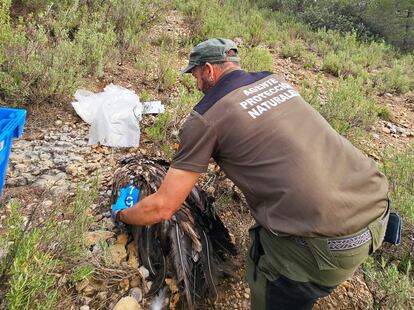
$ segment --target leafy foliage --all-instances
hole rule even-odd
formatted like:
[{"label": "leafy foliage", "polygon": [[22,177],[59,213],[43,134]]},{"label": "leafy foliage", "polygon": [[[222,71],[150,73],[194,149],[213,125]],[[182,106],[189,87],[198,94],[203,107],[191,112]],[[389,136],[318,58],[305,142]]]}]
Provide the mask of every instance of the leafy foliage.
[{"label": "leafy foliage", "polygon": [[272,57],[268,49],[254,47],[245,51],[241,51],[242,67],[247,71],[271,71],[273,63]]},{"label": "leafy foliage", "polygon": [[374,286],[377,288],[374,292],[374,306],[380,309],[385,307],[389,309],[407,309],[411,307],[413,302],[412,283],[409,274],[411,268],[411,264],[407,269],[402,272],[399,271],[396,265],[390,264],[392,265],[387,264],[386,259],[382,257],[380,263],[376,263],[371,257],[364,265],[365,278],[367,279],[369,284]]},{"label": "leafy foliage", "polygon": [[321,105],[319,108],[320,113],[326,118],[333,128],[341,134],[349,137],[354,130],[358,130],[360,128],[364,129],[371,125],[376,118],[375,107],[374,101],[366,96],[364,84],[362,79],[349,77],[348,79],[340,79],[337,87],[329,91],[328,97],[325,104]]},{"label": "leafy foliage", "polygon": [[404,151],[395,154],[395,150],[388,149],[385,153],[382,162],[382,169],[389,180],[390,188],[390,198],[394,206],[398,212],[402,213],[405,219],[414,225],[414,189],[412,185],[414,184],[414,144],[413,144]]},{"label": "leafy foliage", "polygon": [[[0,242],[0,248],[6,255],[0,258],[0,278],[5,286],[5,305],[7,309],[56,309],[58,298],[56,287],[58,279],[58,273],[65,263],[70,264],[66,268],[71,269],[70,261],[79,259],[84,253],[83,236],[89,227],[91,219],[88,215],[88,209],[97,197],[98,180],[90,188],[78,189],[75,199],[67,206],[59,205],[54,209],[47,213],[43,220],[35,219],[33,213],[27,219],[22,216],[22,206],[16,201],[9,201],[10,212],[5,223],[6,235]],[[73,272],[73,281],[79,280],[88,276],[94,271],[89,267],[76,267]],[[67,213],[72,215],[72,222],[59,222],[58,220],[63,208]]]},{"label": "leafy foliage", "polygon": [[23,1],[21,4],[26,11],[33,11],[31,15],[21,16],[12,25],[8,22],[10,18],[7,5],[2,7],[1,19],[4,24],[0,38],[0,99],[15,103],[35,103],[56,101],[73,93],[75,89],[81,85],[86,75],[95,75],[99,78],[103,75],[104,65],[112,58],[136,52],[140,44],[141,33],[147,31],[148,25],[165,5],[163,1],[148,1],[112,0],[101,4],[100,1],[64,1],[58,6],[51,2],[39,0],[35,6],[32,1]]}]

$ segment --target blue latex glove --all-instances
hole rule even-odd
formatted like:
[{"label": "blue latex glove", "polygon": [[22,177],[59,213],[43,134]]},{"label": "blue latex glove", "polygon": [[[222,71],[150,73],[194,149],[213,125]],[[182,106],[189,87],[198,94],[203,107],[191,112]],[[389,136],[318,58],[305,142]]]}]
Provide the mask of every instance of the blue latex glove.
[{"label": "blue latex glove", "polygon": [[112,219],[115,220],[115,212],[118,211],[128,208],[132,206],[137,203],[140,190],[134,186],[130,185],[128,186],[120,189],[120,192],[119,197],[116,202],[112,207],[111,211]]}]

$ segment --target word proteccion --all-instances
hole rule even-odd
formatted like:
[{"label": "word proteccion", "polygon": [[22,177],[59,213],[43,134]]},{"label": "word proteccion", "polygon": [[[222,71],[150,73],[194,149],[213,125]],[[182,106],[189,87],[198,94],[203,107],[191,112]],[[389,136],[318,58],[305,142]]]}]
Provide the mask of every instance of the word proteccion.
[{"label": "word proteccion", "polygon": [[[252,118],[255,119],[260,116],[267,111],[292,98],[299,95],[288,83],[284,82],[280,82],[274,78],[272,78],[242,92],[248,97],[243,101],[239,103],[242,108],[245,109]],[[259,91],[263,91],[259,93]]]}]

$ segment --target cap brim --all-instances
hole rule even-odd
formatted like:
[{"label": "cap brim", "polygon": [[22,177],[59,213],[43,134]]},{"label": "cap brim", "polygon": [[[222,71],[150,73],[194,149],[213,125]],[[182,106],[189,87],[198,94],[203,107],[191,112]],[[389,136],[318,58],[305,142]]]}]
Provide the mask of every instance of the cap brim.
[{"label": "cap brim", "polygon": [[196,65],[194,64],[190,64],[183,70],[182,70],[180,74],[182,75],[183,74],[187,73],[191,73],[194,67],[196,67]]}]

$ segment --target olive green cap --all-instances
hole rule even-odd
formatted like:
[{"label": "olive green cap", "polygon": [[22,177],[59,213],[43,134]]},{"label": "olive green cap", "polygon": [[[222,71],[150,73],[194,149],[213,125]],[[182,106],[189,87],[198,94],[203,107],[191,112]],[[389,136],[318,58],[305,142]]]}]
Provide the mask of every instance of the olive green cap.
[{"label": "olive green cap", "polygon": [[206,63],[217,63],[229,61],[240,61],[238,54],[238,50],[236,44],[232,40],[220,38],[213,38],[200,43],[192,49],[189,59],[189,65],[180,73],[191,73],[192,69],[197,66]]}]

